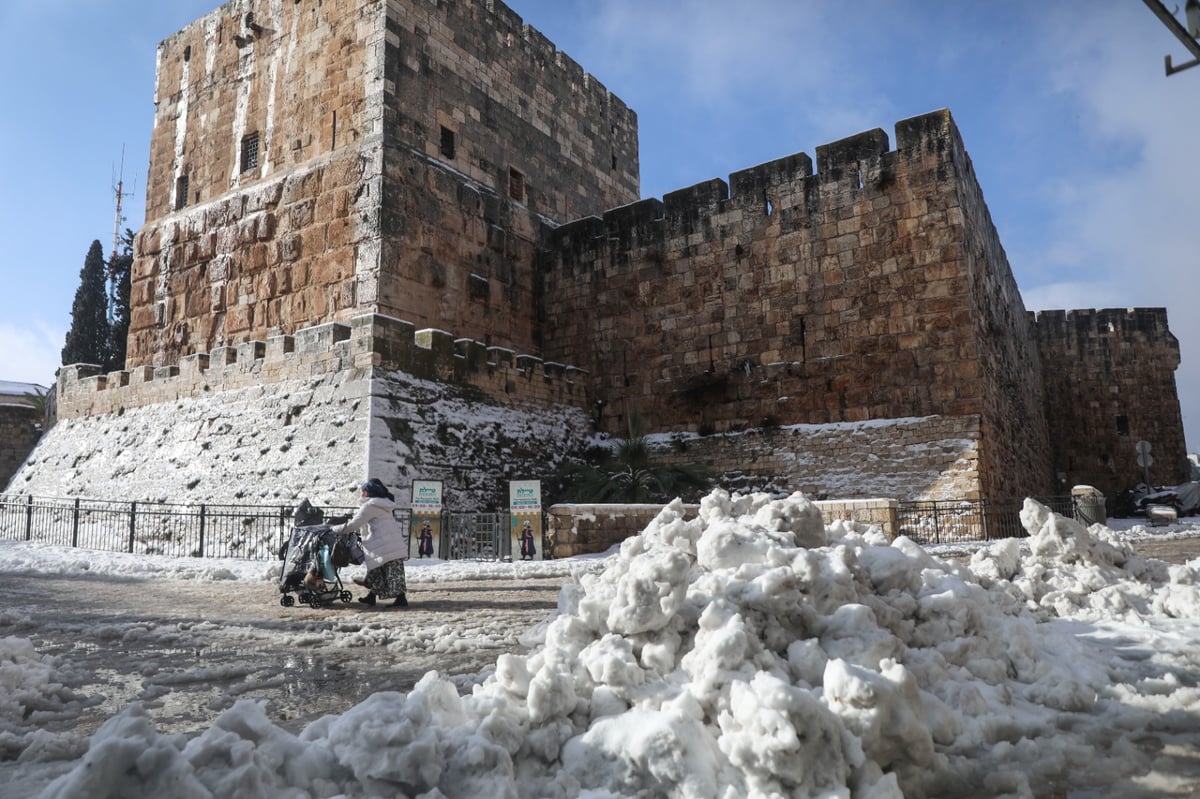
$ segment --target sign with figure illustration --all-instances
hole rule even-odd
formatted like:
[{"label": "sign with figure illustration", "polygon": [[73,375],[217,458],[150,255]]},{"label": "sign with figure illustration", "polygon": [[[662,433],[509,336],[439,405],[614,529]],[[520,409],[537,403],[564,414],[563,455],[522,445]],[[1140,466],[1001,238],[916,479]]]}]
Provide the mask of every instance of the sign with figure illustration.
[{"label": "sign with figure illustration", "polygon": [[511,552],[514,560],[541,560],[543,556],[542,523],[542,512],[540,486],[540,481],[510,481],[510,520]]},{"label": "sign with figure illustration", "polygon": [[412,527],[409,549],[412,556],[418,558],[434,558],[440,551],[442,504],[442,481],[417,481],[413,482],[410,520]]}]

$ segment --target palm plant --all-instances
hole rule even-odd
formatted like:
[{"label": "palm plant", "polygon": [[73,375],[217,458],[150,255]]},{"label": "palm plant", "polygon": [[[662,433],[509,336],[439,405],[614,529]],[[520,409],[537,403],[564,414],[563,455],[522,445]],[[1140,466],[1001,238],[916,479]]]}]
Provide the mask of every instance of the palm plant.
[{"label": "palm plant", "polygon": [[656,465],[651,462],[649,446],[643,430],[640,413],[635,410],[627,414],[627,437],[620,441],[614,452],[596,462],[569,466],[563,476],[565,499],[571,502],[638,503],[666,502],[678,496],[688,499],[708,488],[710,480],[706,469],[698,465]]},{"label": "palm plant", "polygon": [[41,389],[35,386],[33,392],[24,392],[23,396],[28,404],[36,410],[39,420],[38,425],[39,429],[46,424],[47,416],[47,405],[48,401],[47,396],[48,392]]}]

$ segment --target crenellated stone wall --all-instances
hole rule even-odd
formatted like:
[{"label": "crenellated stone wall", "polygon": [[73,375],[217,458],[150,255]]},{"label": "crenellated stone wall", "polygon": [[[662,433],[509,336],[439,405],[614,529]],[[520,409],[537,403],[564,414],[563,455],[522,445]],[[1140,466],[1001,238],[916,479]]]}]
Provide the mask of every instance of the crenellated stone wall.
[{"label": "crenellated stone wall", "polygon": [[457,510],[501,509],[506,507],[508,479],[543,479],[587,445],[589,425],[586,375],[574,368],[474,342],[379,315],[363,315],[347,325],[331,323],[272,338],[185,357],[178,366],[144,367],[105,374],[84,364],[62,368],[57,386],[59,420],[9,485],[10,493],[191,502],[292,501],[303,495],[341,506],[354,501],[346,490],[371,475],[403,490],[415,479],[442,479],[448,507]]},{"label": "crenellated stone wall", "polygon": [[101,374],[99,368],[81,363],[61,368],[57,386],[59,419],[66,419],[103,414],[119,414],[130,408],[177,401],[186,398],[263,385],[346,373],[356,380],[367,380],[381,372],[401,371],[417,379],[456,384],[474,391],[495,404],[507,407],[548,407],[560,404],[588,406],[587,385],[582,370],[466,339],[456,339],[448,332],[431,329],[418,330],[411,323],[379,315],[365,315],[352,319],[351,324],[329,323],[300,330],[295,336],[283,335],[187,356],[177,366],[143,367]]},{"label": "crenellated stone wall", "polygon": [[[953,120],[945,110],[898,122],[895,151],[881,129],[817,147],[817,173],[803,153],[679,191],[556,228],[551,237],[552,257],[546,276],[546,357],[578,363],[592,373],[605,429],[620,431],[624,414],[636,406],[650,431],[717,433],[792,424],[812,425],[928,417],[970,418],[983,434],[972,455],[976,483],[967,496],[1046,493],[1051,481],[1037,351],[1017,288]],[[713,453],[718,472],[738,468],[738,452]]]},{"label": "crenellated stone wall", "polygon": [[1150,482],[1155,485],[1175,485],[1189,479],[1182,419],[1173,375],[1180,362],[1180,344],[1168,328],[1166,309],[1160,308],[1042,311],[1029,315],[1037,333],[1046,386],[1045,413],[1054,443],[1056,481],[1064,494],[1077,484],[1091,485],[1103,492],[1110,506],[1120,491],[1144,481],[1147,471],[1137,463],[1136,443],[1143,440],[1151,444]]}]

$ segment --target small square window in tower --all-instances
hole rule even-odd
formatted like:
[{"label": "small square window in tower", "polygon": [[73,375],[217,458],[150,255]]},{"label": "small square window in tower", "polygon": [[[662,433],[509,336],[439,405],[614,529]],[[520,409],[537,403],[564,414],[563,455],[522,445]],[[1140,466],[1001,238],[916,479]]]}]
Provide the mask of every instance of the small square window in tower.
[{"label": "small square window in tower", "polygon": [[442,157],[452,161],[455,156],[455,132],[443,126],[441,127],[440,146],[440,153]]},{"label": "small square window in tower", "polygon": [[174,210],[179,211],[187,205],[187,198],[189,187],[189,178],[186,173],[179,176],[176,181]]},{"label": "small square window in tower", "polygon": [[241,143],[241,156],[240,171],[244,172],[250,169],[257,167],[259,163],[259,136],[258,132],[254,132],[243,137]]},{"label": "small square window in tower", "polygon": [[525,198],[525,181],[523,173],[510,167],[509,174],[509,196],[513,199],[519,202],[523,202]]}]

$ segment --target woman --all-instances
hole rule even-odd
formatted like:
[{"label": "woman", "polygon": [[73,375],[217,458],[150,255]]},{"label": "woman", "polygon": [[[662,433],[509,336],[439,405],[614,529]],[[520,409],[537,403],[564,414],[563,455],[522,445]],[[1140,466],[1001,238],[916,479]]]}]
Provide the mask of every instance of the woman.
[{"label": "woman", "polygon": [[419,536],[418,556],[422,558],[433,558],[433,534],[430,523],[426,521],[421,530]]},{"label": "woman", "polygon": [[368,568],[365,579],[354,581],[367,588],[369,592],[357,601],[373,607],[378,598],[394,597],[393,606],[407,606],[404,561],[408,556],[408,537],[392,516],[395,505],[392,495],[378,479],[373,478],[360,486],[363,503],[353,518],[345,524],[333,529],[338,532],[360,531],[365,525],[367,532],[361,540],[366,557],[365,564]]},{"label": "woman", "polygon": [[535,539],[530,520],[524,520],[520,536],[520,551],[522,560],[533,560],[536,556]]}]

